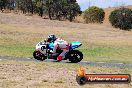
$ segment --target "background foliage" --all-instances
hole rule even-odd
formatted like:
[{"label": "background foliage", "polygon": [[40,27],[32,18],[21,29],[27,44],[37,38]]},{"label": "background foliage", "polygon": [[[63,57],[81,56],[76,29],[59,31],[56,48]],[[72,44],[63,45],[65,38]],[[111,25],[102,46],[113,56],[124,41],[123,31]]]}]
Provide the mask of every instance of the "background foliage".
[{"label": "background foliage", "polygon": [[109,20],[112,25],[113,26],[117,28],[124,29],[122,30],[127,30],[132,29],[132,10],[128,8],[121,8],[117,9],[110,13],[112,14],[109,16]]},{"label": "background foliage", "polygon": [[81,14],[80,6],[78,4],[76,0],[0,0],[0,8],[2,12],[6,9],[18,11],[22,11],[23,14],[29,13],[33,14],[37,14],[42,17],[44,15],[48,15],[50,19],[64,20],[69,19],[67,20],[72,21],[75,17],[76,16],[79,14]]},{"label": "background foliage", "polygon": [[84,11],[84,18],[86,23],[103,23],[104,18],[105,14],[104,10],[101,8],[94,6],[91,7]]}]

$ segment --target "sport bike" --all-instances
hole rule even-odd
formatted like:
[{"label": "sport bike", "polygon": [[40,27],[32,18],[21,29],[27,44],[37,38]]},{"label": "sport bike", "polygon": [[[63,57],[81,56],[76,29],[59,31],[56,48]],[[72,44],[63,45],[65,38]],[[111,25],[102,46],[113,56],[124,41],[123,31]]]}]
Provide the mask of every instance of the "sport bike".
[{"label": "sport bike", "polygon": [[[50,50],[53,50],[53,43],[48,43],[45,41],[41,41],[43,42],[39,42],[36,46],[36,49],[33,53],[33,57],[38,60],[41,60],[42,61],[46,59],[52,59],[57,60],[57,58],[62,52],[62,50],[58,48],[56,51],[56,53],[52,54],[54,53],[50,53]],[[81,51],[77,50],[76,49],[80,47],[82,44],[81,43],[76,41],[77,42],[71,42],[70,44],[70,48],[68,53],[66,53],[65,58],[62,60],[68,60],[73,63],[75,63],[79,62],[83,59],[83,55]]]}]

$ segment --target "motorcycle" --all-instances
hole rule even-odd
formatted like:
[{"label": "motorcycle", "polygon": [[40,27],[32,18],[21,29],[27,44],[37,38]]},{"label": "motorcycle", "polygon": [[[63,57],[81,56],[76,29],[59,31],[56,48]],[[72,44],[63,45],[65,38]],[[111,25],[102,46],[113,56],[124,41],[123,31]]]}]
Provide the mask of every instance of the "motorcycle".
[{"label": "motorcycle", "polygon": [[[41,41],[43,42],[39,42],[36,46],[36,49],[33,53],[33,57],[38,60],[41,60],[42,61],[46,59],[52,59],[57,60],[57,58],[62,52],[62,50],[58,48],[59,49],[57,49],[55,54],[48,52],[51,50],[53,50],[53,43],[48,43],[45,41]],[[70,49],[68,53],[66,54],[64,59],[62,60],[66,60],[69,59],[69,61],[73,63],[77,63],[81,61],[83,59],[83,55],[81,51],[75,49],[81,46],[82,44],[81,43],[76,41],[77,42],[71,42],[70,45]]]}]

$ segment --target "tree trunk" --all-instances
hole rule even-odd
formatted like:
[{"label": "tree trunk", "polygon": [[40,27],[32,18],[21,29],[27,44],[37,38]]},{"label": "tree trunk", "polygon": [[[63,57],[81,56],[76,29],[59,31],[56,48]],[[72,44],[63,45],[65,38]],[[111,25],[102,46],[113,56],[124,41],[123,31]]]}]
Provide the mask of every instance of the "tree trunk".
[{"label": "tree trunk", "polygon": [[34,9],[32,0],[31,1],[31,13],[33,14],[34,13]]}]

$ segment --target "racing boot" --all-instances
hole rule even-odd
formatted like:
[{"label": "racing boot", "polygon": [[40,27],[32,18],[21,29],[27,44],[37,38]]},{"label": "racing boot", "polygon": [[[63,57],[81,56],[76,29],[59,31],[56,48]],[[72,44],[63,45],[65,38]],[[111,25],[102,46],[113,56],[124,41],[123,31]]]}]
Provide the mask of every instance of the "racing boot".
[{"label": "racing boot", "polygon": [[58,56],[57,59],[57,61],[60,61],[64,58],[62,56]]}]

